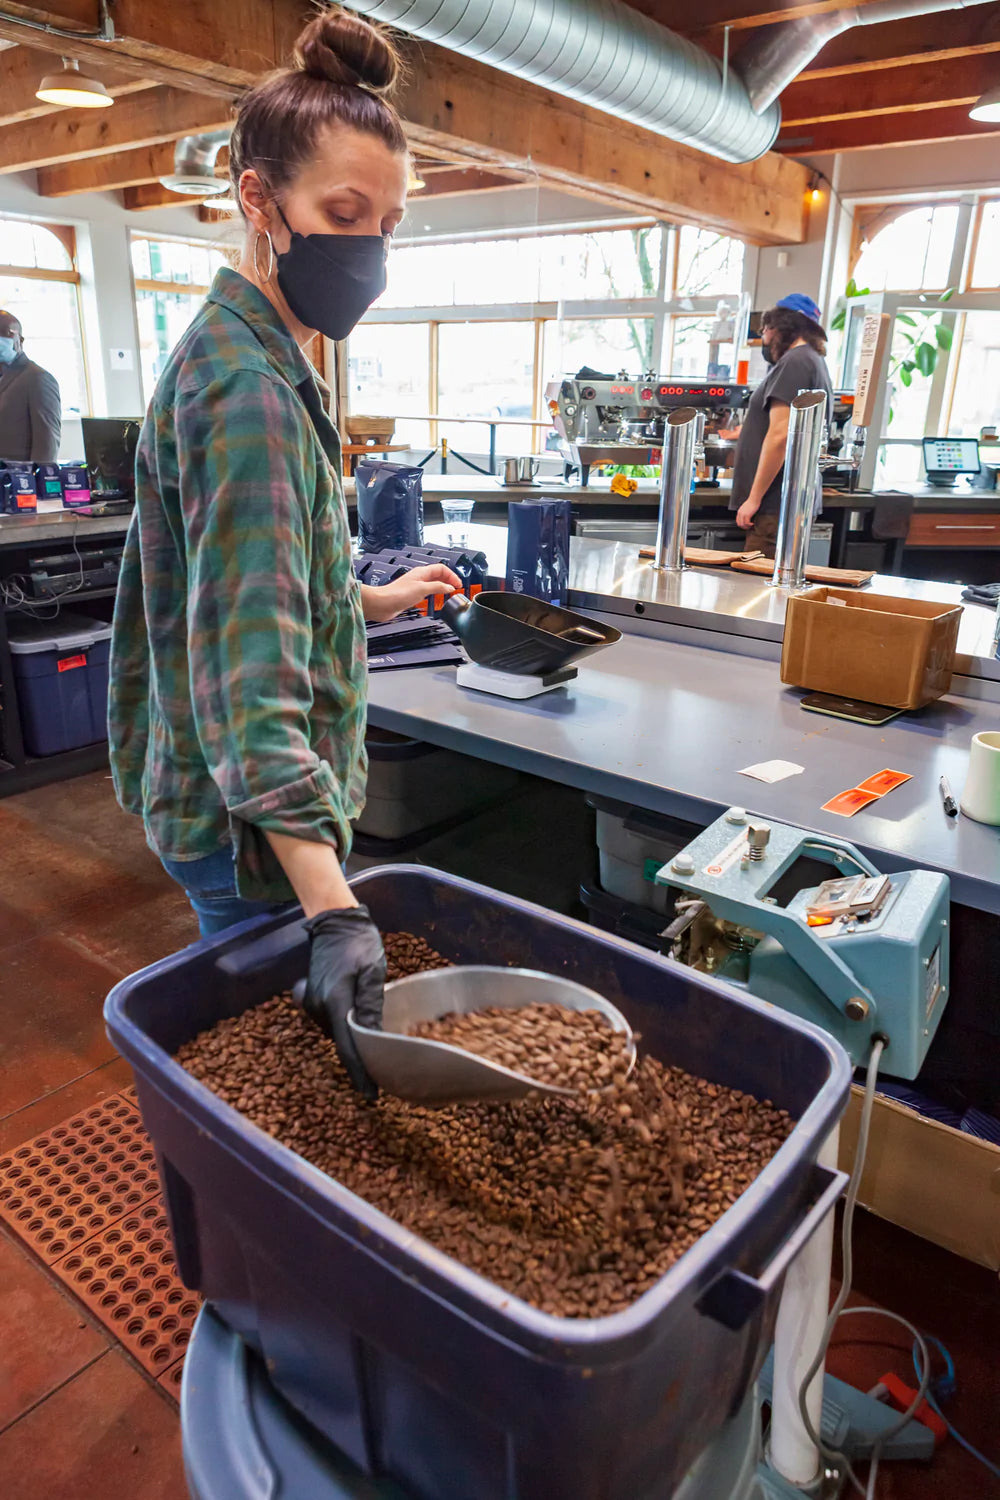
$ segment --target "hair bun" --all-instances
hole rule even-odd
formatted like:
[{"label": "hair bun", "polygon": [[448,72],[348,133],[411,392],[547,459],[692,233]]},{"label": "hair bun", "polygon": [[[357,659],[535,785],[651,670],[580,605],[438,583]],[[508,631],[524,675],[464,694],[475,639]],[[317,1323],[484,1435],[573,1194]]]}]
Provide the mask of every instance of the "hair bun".
[{"label": "hair bun", "polygon": [[388,31],[334,5],[315,17],[302,31],[295,47],[295,62],[299,70],[313,77],[346,87],[361,87],[377,94],[388,93],[393,88],[400,70],[400,58]]}]

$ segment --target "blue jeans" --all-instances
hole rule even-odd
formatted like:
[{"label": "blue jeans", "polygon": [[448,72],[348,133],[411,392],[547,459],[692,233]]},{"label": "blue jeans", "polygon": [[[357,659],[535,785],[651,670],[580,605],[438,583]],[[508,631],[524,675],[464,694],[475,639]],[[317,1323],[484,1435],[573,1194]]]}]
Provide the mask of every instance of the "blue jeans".
[{"label": "blue jeans", "polygon": [[258,916],[285,910],[294,903],[274,903],[245,899],[238,894],[234,859],[231,848],[225,846],[211,855],[191,861],[176,861],[161,857],[161,862],[169,875],[183,888],[198,919],[202,938],[211,937],[236,924]]}]

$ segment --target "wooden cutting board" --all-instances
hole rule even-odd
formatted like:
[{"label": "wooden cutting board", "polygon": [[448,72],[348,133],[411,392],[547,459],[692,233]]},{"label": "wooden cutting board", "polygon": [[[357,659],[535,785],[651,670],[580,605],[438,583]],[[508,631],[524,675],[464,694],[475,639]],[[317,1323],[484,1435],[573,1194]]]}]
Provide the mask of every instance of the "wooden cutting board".
[{"label": "wooden cutting board", "polygon": [[[739,559],[747,558],[752,559],[762,558],[762,554],[758,552],[738,552],[692,547],[685,547],[684,552],[684,562],[697,566],[729,566]],[[639,558],[650,559],[655,558],[655,548],[648,546],[639,547]]]},{"label": "wooden cutting board", "polygon": [[[805,569],[806,582],[817,584],[825,584],[838,587],[860,588],[868,584],[874,576],[874,571],[839,569],[808,564]],[[732,564],[733,570],[765,576],[772,576],[774,569],[774,561],[758,555],[742,554]]]}]

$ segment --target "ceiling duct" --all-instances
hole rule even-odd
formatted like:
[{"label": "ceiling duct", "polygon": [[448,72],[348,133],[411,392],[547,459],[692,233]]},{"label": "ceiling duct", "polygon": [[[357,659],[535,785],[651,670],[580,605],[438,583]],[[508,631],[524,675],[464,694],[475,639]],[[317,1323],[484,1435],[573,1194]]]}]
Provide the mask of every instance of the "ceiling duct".
[{"label": "ceiling duct", "polygon": [[746,87],[753,109],[766,118],[779,95],[803,71],[829,41],[850,29],[983,4],[989,0],[875,0],[872,4],[805,16],[799,19],[762,27],[753,33],[741,49],[734,65]]},{"label": "ceiling duct", "polygon": [[174,173],[159,179],[163,186],[176,192],[196,196],[206,196],[225,193],[229,187],[229,179],[216,176],[215,169],[219,151],[229,142],[231,130],[224,129],[213,132],[182,137],[177,142],[175,150]]},{"label": "ceiling duct", "polygon": [[354,10],[664,136],[730,162],[757,160],[772,146],[781,124],[778,105],[755,113],[742,79],[707,51],[615,0],[348,0]]}]

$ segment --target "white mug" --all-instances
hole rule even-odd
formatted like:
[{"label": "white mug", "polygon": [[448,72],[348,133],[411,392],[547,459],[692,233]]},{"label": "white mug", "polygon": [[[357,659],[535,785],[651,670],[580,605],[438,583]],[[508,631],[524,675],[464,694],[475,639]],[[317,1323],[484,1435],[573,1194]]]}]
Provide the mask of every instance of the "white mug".
[{"label": "white mug", "polygon": [[971,742],[968,774],[960,801],[962,813],[976,821],[986,824],[1000,826],[1000,732],[983,732],[974,735]]}]

